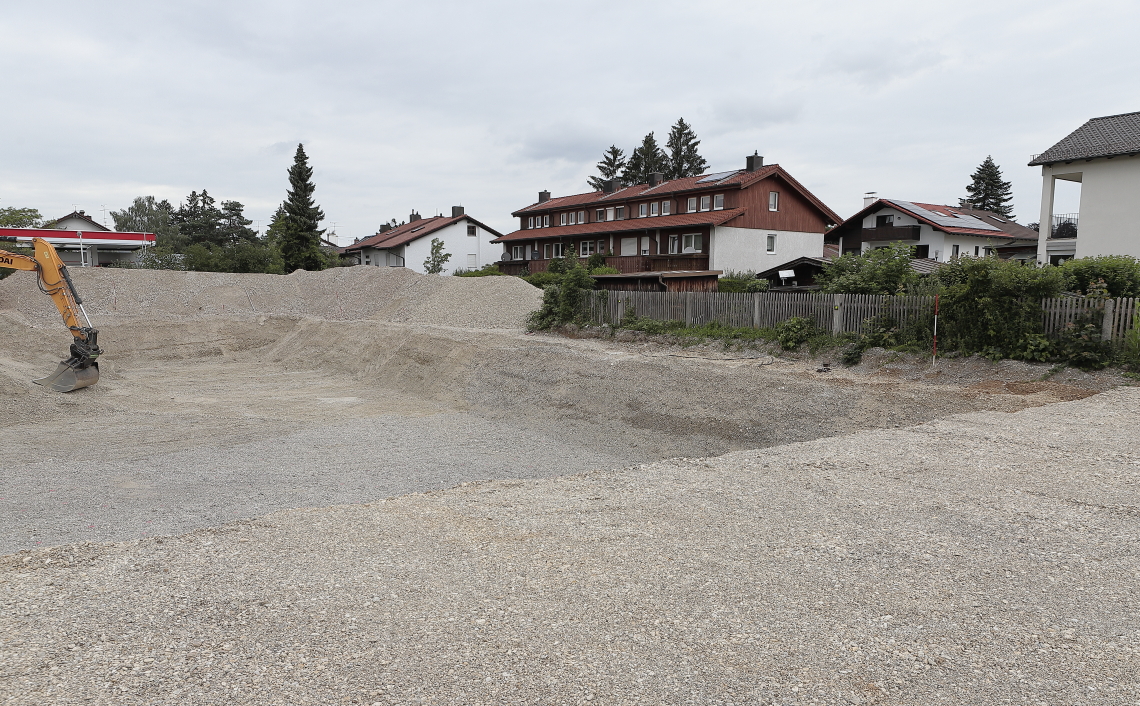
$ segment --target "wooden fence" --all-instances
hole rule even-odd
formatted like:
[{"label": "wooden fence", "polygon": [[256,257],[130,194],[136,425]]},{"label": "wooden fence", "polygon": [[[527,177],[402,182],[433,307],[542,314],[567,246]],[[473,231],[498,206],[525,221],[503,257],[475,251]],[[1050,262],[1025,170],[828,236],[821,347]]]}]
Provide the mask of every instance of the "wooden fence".
[{"label": "wooden fence", "polygon": [[[631,315],[662,321],[677,320],[694,327],[714,322],[727,326],[765,328],[794,317],[808,318],[819,328],[836,334],[848,332],[862,333],[867,321],[882,316],[903,324],[933,317],[934,296],[909,296],[830,294],[814,292],[737,293],[588,291],[584,307],[587,320],[597,324],[614,324]],[[1043,332],[1054,336],[1064,330],[1067,324],[1091,320],[1102,325],[1102,339],[1119,341],[1133,328],[1138,307],[1138,299],[1087,299],[1080,296],[1041,300]]]}]

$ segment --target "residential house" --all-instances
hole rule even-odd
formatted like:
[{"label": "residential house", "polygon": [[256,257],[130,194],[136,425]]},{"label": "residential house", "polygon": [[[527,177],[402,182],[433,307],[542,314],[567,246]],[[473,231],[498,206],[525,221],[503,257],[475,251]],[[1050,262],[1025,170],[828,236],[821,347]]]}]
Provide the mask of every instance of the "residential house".
[{"label": "residential house", "polygon": [[504,245],[500,269],[513,274],[544,271],[552,259],[567,256],[571,248],[581,259],[596,253],[607,254],[607,264],[624,273],[668,271],[759,270],[770,262],[803,255],[821,256],[825,231],[843,220],[777,164],[764,166],[762,156],[748,156],[745,168],[666,181],[660,173],[652,175],[649,183],[626,186],[611,180],[601,191],[552,198],[548,191],[539,192],[538,201],[511,214],[519,220],[519,229],[493,241]]},{"label": "residential house", "polygon": [[376,234],[340,249],[342,254],[354,258],[359,265],[375,266],[406,267],[419,273],[424,273],[424,262],[429,258],[432,240],[437,238],[443,241],[443,251],[451,255],[445,267],[445,273],[458,269],[479,269],[498,260],[501,253],[500,246],[493,244],[501,234],[465,213],[463,206],[455,206],[450,217],[440,216],[423,218],[413,211],[407,223],[394,228],[384,227]]},{"label": "residential house", "polygon": [[[1055,263],[1064,256],[1063,247],[1069,246],[1076,257],[1107,255],[1129,255],[1140,258],[1140,220],[1136,214],[1136,200],[1140,193],[1140,111],[1091,119],[1075,131],[1030,161],[1029,166],[1042,166],[1042,191],[1037,259],[1038,264]],[[1053,213],[1055,186],[1057,179],[1082,183],[1078,218],[1058,219]],[[1077,226],[1075,238],[1067,238],[1068,244],[1055,243],[1054,232],[1063,221]]]},{"label": "residential house", "polygon": [[153,233],[110,231],[104,228],[100,230],[64,230],[53,228],[35,229],[13,228],[0,228],[0,237],[13,240],[23,246],[30,246],[33,238],[43,238],[53,245],[65,265],[73,267],[95,267],[134,260],[140,251],[155,245],[156,237]]},{"label": "residential house", "polygon": [[50,227],[54,229],[64,230],[89,232],[91,231],[106,232],[111,230],[93,219],[82,210],[78,210],[73,212],[54,221],[50,222]]},{"label": "residential house", "polygon": [[953,206],[866,197],[865,208],[828,233],[827,242],[838,244],[843,253],[860,253],[895,242],[902,242],[914,246],[916,258],[947,262],[958,256],[980,256],[992,254],[997,246],[1015,243],[1023,244],[1037,240],[1037,233],[998,214]]}]

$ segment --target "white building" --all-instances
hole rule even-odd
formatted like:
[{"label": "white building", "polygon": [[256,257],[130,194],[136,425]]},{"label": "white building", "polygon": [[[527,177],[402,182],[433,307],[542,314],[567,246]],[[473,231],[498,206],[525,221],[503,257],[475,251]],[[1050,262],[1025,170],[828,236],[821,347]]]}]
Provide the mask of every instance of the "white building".
[{"label": "white building", "polygon": [[866,198],[864,208],[827,234],[827,241],[839,244],[842,253],[860,253],[898,241],[914,246],[916,258],[947,262],[958,256],[980,257],[991,254],[996,247],[1035,241],[1038,233],[998,214],[958,207],[889,199]]},{"label": "white building", "polygon": [[1056,260],[1061,249],[1057,239],[1051,239],[1055,220],[1053,212],[1055,184],[1058,179],[1082,183],[1074,252],[1076,257],[1107,255],[1128,255],[1140,258],[1140,225],[1136,205],[1140,197],[1140,112],[1092,119],[1030,162],[1030,166],[1041,165],[1043,177],[1037,262],[1043,264]]},{"label": "white building", "polygon": [[353,257],[359,265],[372,266],[404,267],[421,273],[425,272],[424,263],[430,256],[432,240],[438,238],[443,242],[443,252],[451,255],[444,268],[444,273],[450,273],[457,269],[477,269],[499,260],[503,248],[490,242],[502,234],[465,214],[463,206],[453,207],[451,217],[439,216],[424,218],[413,212],[409,218],[409,222],[394,228],[382,228],[380,232],[341,249],[342,254]]}]

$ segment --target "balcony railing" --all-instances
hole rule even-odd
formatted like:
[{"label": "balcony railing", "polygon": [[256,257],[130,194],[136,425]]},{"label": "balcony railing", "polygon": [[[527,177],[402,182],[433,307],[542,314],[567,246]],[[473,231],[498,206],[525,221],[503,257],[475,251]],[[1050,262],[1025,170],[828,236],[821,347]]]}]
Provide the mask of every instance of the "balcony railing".
[{"label": "balcony railing", "polygon": [[1077,238],[1079,213],[1074,214],[1054,214],[1052,217],[1052,225],[1050,234],[1050,238]]},{"label": "balcony railing", "polygon": [[[709,255],[694,253],[691,254],[661,255],[613,256],[606,258],[606,265],[623,273],[658,271],[707,270],[709,266]],[[551,260],[540,259],[536,260],[505,260],[498,263],[499,270],[509,275],[524,275],[547,271]],[[588,261],[582,257],[579,261],[584,265]]]},{"label": "balcony railing", "polygon": [[906,226],[889,226],[873,228],[862,228],[861,237],[863,242],[878,241],[919,241],[920,226],[916,225],[910,225]]}]

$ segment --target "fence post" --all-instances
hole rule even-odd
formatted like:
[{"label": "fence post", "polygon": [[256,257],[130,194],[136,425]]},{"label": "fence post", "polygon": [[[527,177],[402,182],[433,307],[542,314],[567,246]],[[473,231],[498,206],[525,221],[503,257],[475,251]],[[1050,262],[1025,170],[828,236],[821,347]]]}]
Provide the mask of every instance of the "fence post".
[{"label": "fence post", "polygon": [[761,313],[761,294],[753,294],[753,313],[752,328],[759,328],[760,317]]},{"label": "fence post", "polygon": [[842,309],[844,297],[844,294],[835,294],[833,297],[833,305],[831,331],[833,335],[839,335],[842,331],[843,313]]},{"label": "fence post", "polygon": [[625,310],[626,300],[618,296],[617,318],[617,322],[610,322],[615,326],[620,326],[625,317]]},{"label": "fence post", "polygon": [[1103,316],[1101,337],[1102,341],[1111,341],[1113,337],[1113,329],[1115,302],[1111,299],[1106,299],[1104,306],[1104,312]]}]

